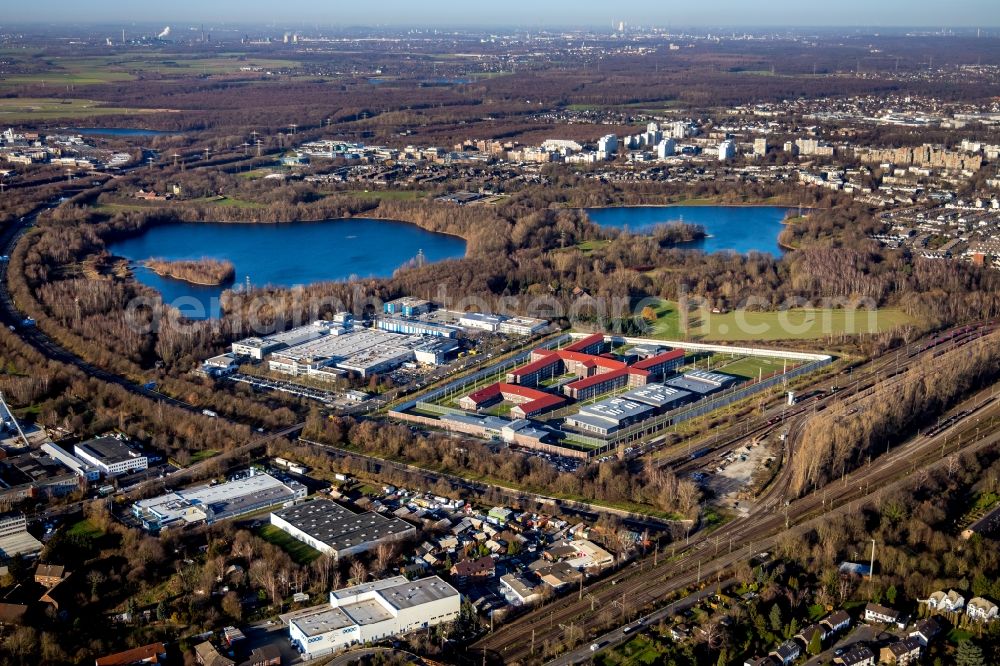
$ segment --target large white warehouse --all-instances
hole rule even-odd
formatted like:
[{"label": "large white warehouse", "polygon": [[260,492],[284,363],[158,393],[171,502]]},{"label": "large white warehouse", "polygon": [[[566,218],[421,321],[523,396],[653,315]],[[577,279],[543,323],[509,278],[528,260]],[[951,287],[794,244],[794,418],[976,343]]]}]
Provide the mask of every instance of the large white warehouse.
[{"label": "large white warehouse", "polygon": [[281,618],[288,622],[291,642],[301,650],[306,658],[310,659],[355,645],[408,633],[412,631],[456,620],[460,616],[461,596],[457,590],[437,576],[411,581],[401,575],[382,580],[332,591],[329,604],[287,614]]}]

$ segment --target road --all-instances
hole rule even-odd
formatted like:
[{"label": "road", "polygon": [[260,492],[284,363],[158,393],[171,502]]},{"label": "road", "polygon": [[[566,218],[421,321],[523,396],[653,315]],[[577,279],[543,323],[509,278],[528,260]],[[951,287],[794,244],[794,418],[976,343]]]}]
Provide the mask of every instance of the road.
[{"label": "road", "polygon": [[[704,599],[713,595],[726,587],[725,583],[708,585],[702,589],[651,613],[588,641],[584,641],[584,645],[566,653],[547,663],[547,666],[569,666],[586,662],[593,658],[597,652],[609,649],[627,642],[638,630],[655,625],[661,621],[692,607]],[[592,650],[591,645],[597,645],[599,650]],[[626,627],[630,628],[626,633]]]},{"label": "road", "polygon": [[[686,542],[675,544],[670,553],[654,566],[652,557],[643,558],[641,574],[630,568],[614,587],[608,582],[593,583],[584,590],[595,598],[597,608],[606,607],[623,596],[634,610],[655,603],[679,589],[700,583],[716,576],[726,569],[772,547],[777,536],[783,533],[799,533],[832,511],[844,511],[859,499],[873,497],[906,480],[917,468],[943,464],[950,436],[952,447],[956,446],[955,432],[972,421],[1000,414],[995,401],[984,410],[969,415],[951,427],[930,437],[918,436],[818,492],[786,503],[785,498],[790,479],[789,464],[785,464],[779,476],[751,508],[748,515],[733,520],[710,534],[697,533]],[[555,644],[562,640],[562,626],[574,623],[591,633],[597,626],[597,614],[590,611],[591,601],[568,599],[556,609],[547,607],[527,613],[475,643],[474,648],[488,650],[495,662],[513,663],[529,660],[532,629],[537,643],[547,640]],[[800,437],[806,420],[805,414],[787,424],[789,435],[786,439],[784,456],[788,461],[793,453],[792,443]],[[899,360],[901,367],[930,362],[934,350],[928,349]],[[986,390],[950,411],[958,414],[991,397]],[[1000,441],[1000,432],[971,445],[977,447]],[[860,397],[875,388],[869,388],[855,394]]]}]

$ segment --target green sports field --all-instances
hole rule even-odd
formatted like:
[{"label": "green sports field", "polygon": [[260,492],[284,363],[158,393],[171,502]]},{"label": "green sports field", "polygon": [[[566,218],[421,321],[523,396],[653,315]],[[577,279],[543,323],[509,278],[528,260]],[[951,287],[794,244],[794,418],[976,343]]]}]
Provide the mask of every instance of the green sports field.
[{"label": "green sports field", "polygon": [[[764,341],[821,339],[829,336],[877,333],[914,323],[913,319],[900,310],[891,308],[867,310],[828,309],[794,309],[772,312],[731,311],[723,314],[713,313],[707,310],[692,310],[689,316],[689,340],[711,342]],[[658,317],[651,324],[651,336],[663,339],[679,340],[684,339],[677,302],[661,300],[654,308]]]}]

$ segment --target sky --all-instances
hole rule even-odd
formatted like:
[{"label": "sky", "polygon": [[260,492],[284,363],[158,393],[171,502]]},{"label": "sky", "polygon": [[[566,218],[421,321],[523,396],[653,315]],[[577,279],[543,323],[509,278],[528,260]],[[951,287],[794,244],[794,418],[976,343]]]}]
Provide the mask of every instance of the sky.
[{"label": "sky", "polygon": [[835,2],[811,2],[807,0],[637,0],[611,2],[604,0],[380,0],[369,2],[337,0],[177,0],[154,2],[143,0],[37,0],[30,2],[1,1],[3,5],[0,24],[33,23],[158,23],[183,25],[192,22],[242,24],[259,23],[280,25],[329,26],[391,25],[396,26],[609,26],[619,21],[644,26],[708,27],[713,26],[818,26],[1000,27],[1000,0],[839,0]]}]

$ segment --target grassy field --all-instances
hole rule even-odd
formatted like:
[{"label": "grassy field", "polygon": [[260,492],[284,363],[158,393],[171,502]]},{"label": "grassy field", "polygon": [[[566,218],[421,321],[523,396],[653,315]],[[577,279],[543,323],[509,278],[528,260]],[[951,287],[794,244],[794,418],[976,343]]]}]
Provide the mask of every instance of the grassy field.
[{"label": "grassy field", "polygon": [[198,451],[192,454],[191,459],[191,464],[195,464],[211,458],[219,454],[221,451],[210,449]]},{"label": "grassy field", "polygon": [[[692,311],[689,318],[690,341],[719,342],[793,340],[821,339],[833,335],[876,333],[913,323],[912,318],[899,310],[890,308],[871,310],[813,309],[796,309],[774,312],[733,311],[723,314],[714,314],[706,310]],[[652,337],[677,340],[683,338],[677,304],[670,301],[661,301],[654,308],[658,316],[652,324]]]},{"label": "grassy field", "polygon": [[[0,98],[0,122],[23,122],[37,120],[44,120],[86,118],[98,116],[125,115],[131,114],[142,115],[160,112],[165,110],[99,106],[101,102],[83,99],[27,98]],[[0,88],[10,80],[4,78],[0,83]]]},{"label": "grassy field", "polygon": [[[45,60],[48,67],[46,71],[15,75],[0,80],[0,89],[13,88],[28,85],[50,85],[62,88],[75,85],[96,85],[134,80],[143,74],[154,74],[169,78],[175,78],[211,75],[228,75],[239,74],[242,67],[260,68],[264,72],[298,67],[300,63],[291,60],[247,58],[240,54],[222,55],[206,57],[157,53],[137,56],[50,57]],[[25,57],[24,53],[18,51],[18,57]]]},{"label": "grassy field", "polygon": [[320,557],[321,553],[317,550],[291,536],[277,527],[269,524],[259,528],[258,535],[268,542],[278,546],[287,552],[298,564],[309,564]]},{"label": "grassy field", "polygon": [[786,363],[783,359],[755,357],[744,357],[732,362],[716,365],[713,361],[712,370],[749,379],[756,379],[760,377],[767,377],[775,373],[780,373],[784,370],[790,370],[800,363],[790,361]]},{"label": "grassy field", "polygon": [[96,540],[103,536],[104,532],[88,520],[84,519],[74,524],[67,530],[67,534],[73,536],[88,537]]}]

